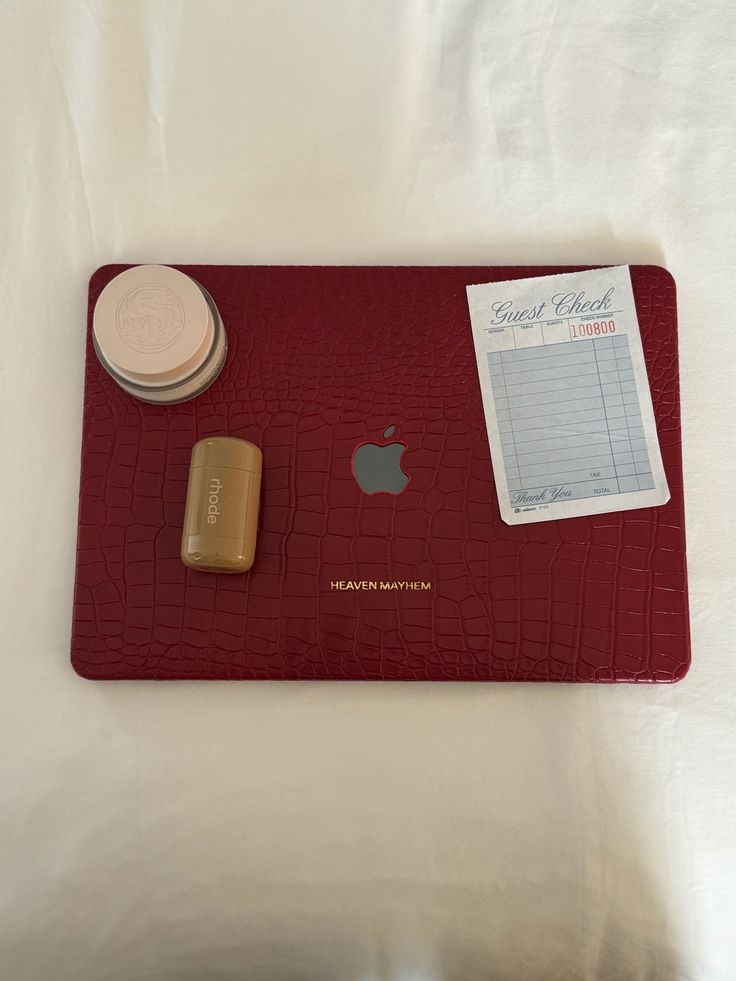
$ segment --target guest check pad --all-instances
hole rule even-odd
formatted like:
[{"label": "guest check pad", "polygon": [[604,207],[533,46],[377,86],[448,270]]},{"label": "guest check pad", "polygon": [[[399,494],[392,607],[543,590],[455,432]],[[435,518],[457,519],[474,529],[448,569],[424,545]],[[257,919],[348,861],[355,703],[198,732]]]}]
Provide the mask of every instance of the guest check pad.
[{"label": "guest check pad", "polygon": [[662,505],[670,499],[663,468],[629,270],[626,265],[582,272],[468,286],[467,291],[472,329],[493,466],[502,519],[512,525]]}]

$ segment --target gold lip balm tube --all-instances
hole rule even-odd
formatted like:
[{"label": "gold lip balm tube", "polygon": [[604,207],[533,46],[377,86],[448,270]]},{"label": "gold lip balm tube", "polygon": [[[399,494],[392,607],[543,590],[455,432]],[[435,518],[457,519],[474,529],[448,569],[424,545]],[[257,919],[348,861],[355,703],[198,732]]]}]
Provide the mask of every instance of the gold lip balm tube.
[{"label": "gold lip balm tube", "polygon": [[182,562],[188,567],[205,571],[238,573],[250,569],[255,558],[262,465],[262,452],[255,444],[231,437],[210,437],[197,442],[193,448],[189,476],[181,549]]}]

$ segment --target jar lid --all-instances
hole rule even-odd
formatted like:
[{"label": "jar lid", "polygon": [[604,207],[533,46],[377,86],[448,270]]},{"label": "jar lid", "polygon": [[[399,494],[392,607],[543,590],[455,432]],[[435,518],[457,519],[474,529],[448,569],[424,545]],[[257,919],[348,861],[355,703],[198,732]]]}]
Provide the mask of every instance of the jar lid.
[{"label": "jar lid", "polygon": [[172,267],[160,265],[140,265],[124,271],[108,283],[99,296],[93,313],[93,329],[97,350],[102,360],[121,376],[139,384],[153,387],[174,384],[188,377],[203,363],[210,351],[214,340],[215,328],[212,313],[202,290],[194,280]]}]

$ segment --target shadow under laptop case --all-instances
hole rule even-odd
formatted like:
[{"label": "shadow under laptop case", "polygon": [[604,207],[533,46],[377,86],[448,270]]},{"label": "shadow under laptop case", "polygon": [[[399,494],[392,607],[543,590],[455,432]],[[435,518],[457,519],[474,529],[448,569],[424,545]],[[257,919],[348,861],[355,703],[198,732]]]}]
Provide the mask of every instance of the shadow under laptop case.
[{"label": "shadow under laptop case", "polygon": [[[98,362],[91,345],[92,309],[101,290],[124,266],[105,266],[93,275],[90,288],[72,659],[76,671],[90,679],[355,679],[598,682],[673,682],[685,675],[690,659],[681,458],[675,290],[670,274],[656,266],[631,267],[632,279],[671,501],[663,507],[511,527],[501,521],[496,497],[465,293],[467,284],[563,272],[561,267],[179,267],[211,292],[227,326],[230,350],[224,372],[210,389],[190,403],[162,407],[137,402],[116,386]],[[190,453],[196,440],[220,433],[245,438],[263,448],[264,466],[258,552],[251,572],[240,575],[209,574],[186,569],[179,556]],[[401,464],[412,479],[402,494],[364,494],[353,476],[350,459],[361,442],[384,443],[383,433],[393,425],[391,440],[407,445]],[[342,588],[344,584],[379,583],[377,588]]]}]

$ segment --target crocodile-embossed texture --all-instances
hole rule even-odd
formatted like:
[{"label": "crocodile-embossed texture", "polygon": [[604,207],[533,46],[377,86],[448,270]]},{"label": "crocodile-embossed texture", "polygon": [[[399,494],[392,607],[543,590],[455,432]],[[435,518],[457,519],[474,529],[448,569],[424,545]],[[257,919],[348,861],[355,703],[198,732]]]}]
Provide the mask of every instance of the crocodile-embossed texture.
[{"label": "crocodile-embossed texture", "polygon": [[[675,288],[668,272],[652,266],[631,269],[671,501],[664,507],[513,527],[500,521],[465,296],[465,284],[565,271],[557,268],[455,267],[181,267],[211,292],[227,326],[230,349],[223,375],[207,392],[189,403],[166,407],[143,404],[126,395],[104,372],[88,342],[72,659],[77,672],[89,678],[509,680],[575,682],[672,682],[685,675],[690,658],[680,435]],[[257,442],[265,456],[257,560],[248,574],[230,576],[187,570],[178,558],[191,447],[197,440],[212,434],[228,434]],[[358,443],[380,438],[390,424],[407,447],[402,463],[412,480],[400,496],[362,494],[351,473],[351,457]],[[431,591],[330,591],[332,580],[426,580]],[[124,266],[105,266],[91,277],[89,317],[101,289]]]}]

